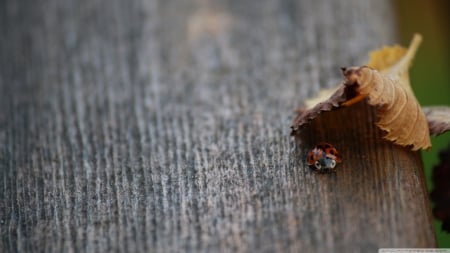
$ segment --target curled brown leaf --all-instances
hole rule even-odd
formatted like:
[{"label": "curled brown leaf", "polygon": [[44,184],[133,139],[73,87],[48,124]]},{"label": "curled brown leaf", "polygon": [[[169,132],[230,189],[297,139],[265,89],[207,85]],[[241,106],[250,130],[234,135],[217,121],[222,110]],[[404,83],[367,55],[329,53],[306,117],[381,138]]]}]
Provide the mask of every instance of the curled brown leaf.
[{"label": "curled brown leaf", "polygon": [[366,66],[361,67],[353,67],[343,70],[346,80],[345,85],[353,87],[359,97],[366,97],[369,104],[377,107],[378,122],[376,124],[378,127],[386,132],[385,139],[392,141],[400,145],[406,146],[411,145],[413,150],[424,149],[429,149],[431,146],[427,119],[414,95],[411,91],[401,84],[399,79],[392,79]]},{"label": "curled brown leaf", "polygon": [[371,105],[377,108],[378,121],[375,123],[378,127],[386,132],[385,139],[404,146],[411,146],[412,150],[425,149],[429,149],[431,146],[428,124],[426,117],[413,93],[409,83],[408,69],[421,41],[421,35],[415,35],[409,48],[405,49],[398,46],[390,47],[386,47],[380,50],[371,53],[371,60],[367,66],[342,68],[345,80],[329,98],[309,109],[302,110],[294,120],[292,127],[292,135],[298,134],[300,129],[310,121],[317,117],[321,112],[328,111],[344,106],[350,106],[364,99]]}]

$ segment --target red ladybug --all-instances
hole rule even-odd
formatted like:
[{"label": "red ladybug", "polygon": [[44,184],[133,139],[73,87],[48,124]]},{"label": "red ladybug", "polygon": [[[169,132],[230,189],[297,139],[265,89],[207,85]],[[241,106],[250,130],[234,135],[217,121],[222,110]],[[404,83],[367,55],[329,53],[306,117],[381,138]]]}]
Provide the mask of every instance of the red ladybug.
[{"label": "red ladybug", "polygon": [[337,163],[341,163],[342,159],[337,150],[330,144],[325,142],[321,142],[314,147],[308,154],[307,160],[307,164],[315,167],[317,171],[335,170],[334,169]]}]

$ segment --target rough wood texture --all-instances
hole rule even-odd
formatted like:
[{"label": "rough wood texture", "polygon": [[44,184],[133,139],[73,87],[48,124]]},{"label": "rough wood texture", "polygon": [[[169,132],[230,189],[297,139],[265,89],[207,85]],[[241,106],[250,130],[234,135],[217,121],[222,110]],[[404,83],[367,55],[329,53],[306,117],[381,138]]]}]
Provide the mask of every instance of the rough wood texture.
[{"label": "rough wood texture", "polygon": [[388,1],[270,1],[193,1],[49,0],[45,2],[5,0],[0,4],[0,251],[5,252],[275,252],[375,252],[378,247],[420,247],[435,246],[427,193],[425,189],[420,155],[380,140],[381,133],[366,120],[374,117],[373,112],[361,103],[354,114],[344,110],[330,116],[332,120],[351,120],[355,127],[350,130],[325,131],[319,120],[309,142],[324,139],[337,144],[345,159],[334,175],[314,175],[304,162],[308,146],[294,141],[289,135],[294,109],[322,87],[330,87],[341,80],[339,67],[364,64],[368,50],[396,41],[393,15]]}]

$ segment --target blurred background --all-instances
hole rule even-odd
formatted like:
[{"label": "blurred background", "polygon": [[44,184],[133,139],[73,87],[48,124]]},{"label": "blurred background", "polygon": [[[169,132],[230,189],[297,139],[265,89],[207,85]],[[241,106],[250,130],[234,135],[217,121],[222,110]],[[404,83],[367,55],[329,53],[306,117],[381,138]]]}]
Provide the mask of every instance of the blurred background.
[{"label": "blurred background", "polygon": [[[449,48],[450,40],[449,35],[450,31],[449,22],[450,1],[446,0],[432,0],[428,1],[414,0],[395,0],[398,20],[398,29],[401,36],[401,45],[408,46],[413,34],[417,32],[423,35],[423,43],[419,49],[410,72],[410,79],[417,98],[423,106],[434,105],[450,105],[450,52]],[[427,187],[430,192],[433,188],[433,184],[431,178],[433,167],[439,164],[439,159],[438,154],[440,150],[448,148],[450,144],[450,131],[437,137],[432,137],[432,149],[427,152],[422,152],[427,180]],[[435,226],[439,247],[444,248],[450,248],[450,234],[442,231],[440,221],[435,220]]]}]

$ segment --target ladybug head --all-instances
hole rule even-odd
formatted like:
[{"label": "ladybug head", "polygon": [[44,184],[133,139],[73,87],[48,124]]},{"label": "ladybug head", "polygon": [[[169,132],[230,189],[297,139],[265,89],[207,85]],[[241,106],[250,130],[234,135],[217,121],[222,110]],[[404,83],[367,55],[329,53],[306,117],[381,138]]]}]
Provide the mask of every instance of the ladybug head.
[{"label": "ladybug head", "polygon": [[319,170],[324,169],[334,169],[336,165],[336,160],[333,158],[329,156],[325,156],[319,159],[314,162],[314,166]]}]

